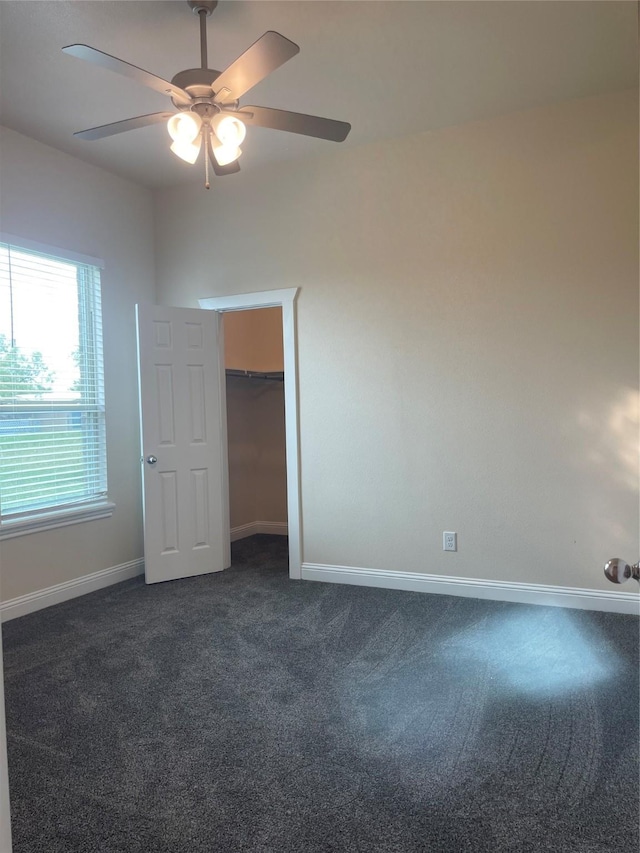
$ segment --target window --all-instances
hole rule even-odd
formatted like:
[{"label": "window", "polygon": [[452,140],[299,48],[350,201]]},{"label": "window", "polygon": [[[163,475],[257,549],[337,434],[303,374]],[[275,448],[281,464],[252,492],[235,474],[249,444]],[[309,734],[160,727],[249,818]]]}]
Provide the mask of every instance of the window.
[{"label": "window", "polygon": [[4,538],[110,514],[114,506],[107,502],[105,427],[99,261],[7,239],[0,243],[0,536]]}]

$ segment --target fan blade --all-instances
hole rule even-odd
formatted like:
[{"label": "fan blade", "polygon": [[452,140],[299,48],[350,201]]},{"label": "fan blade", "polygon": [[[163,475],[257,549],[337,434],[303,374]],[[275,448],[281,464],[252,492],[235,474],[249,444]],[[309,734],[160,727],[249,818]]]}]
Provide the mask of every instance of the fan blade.
[{"label": "fan blade", "polygon": [[220,166],[217,161],[210,146],[208,146],[209,159],[214,172],[219,177],[240,172],[240,166],[237,160],[224,166]]},{"label": "fan blade", "polygon": [[191,97],[188,92],[153,74],[117,58],[84,44],[75,44],[61,48],[63,52],[69,55],[86,61],[129,78],[141,84],[151,88],[163,94],[173,97],[177,102],[185,104],[191,103]]},{"label": "fan blade", "polygon": [[123,132],[135,129],[168,120],[174,114],[169,112],[160,112],[156,113],[139,116],[125,120],[119,121],[77,132],[72,135],[78,138],[91,141],[108,137]]},{"label": "fan blade", "polygon": [[258,106],[244,106],[239,111],[226,111],[240,119],[245,124],[300,134],[338,142],[344,141],[352,126],[348,123],[325,118],[276,109]]},{"label": "fan blade", "polygon": [[218,76],[212,84],[213,90],[219,103],[232,102],[238,100],[241,96],[267,76],[299,52],[300,47],[275,31],[268,31],[262,36]]}]

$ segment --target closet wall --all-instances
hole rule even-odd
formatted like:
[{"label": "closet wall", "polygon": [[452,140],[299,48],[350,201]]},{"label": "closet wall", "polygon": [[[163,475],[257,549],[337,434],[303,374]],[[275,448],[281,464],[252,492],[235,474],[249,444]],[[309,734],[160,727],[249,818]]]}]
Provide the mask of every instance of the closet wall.
[{"label": "closet wall", "polygon": [[267,372],[284,370],[282,327],[282,309],[278,307],[240,311],[234,311],[223,314],[225,345],[225,368],[232,369]]},{"label": "closet wall", "polygon": [[[245,526],[267,523],[282,525],[281,532],[285,533],[287,520],[284,403],[284,382],[271,378],[235,376],[227,373],[227,415],[229,466],[230,514],[232,535],[236,538],[243,533],[255,532]],[[280,307],[227,313],[223,315],[225,344],[225,366],[228,371],[246,371],[256,373],[283,373],[282,319]]]}]

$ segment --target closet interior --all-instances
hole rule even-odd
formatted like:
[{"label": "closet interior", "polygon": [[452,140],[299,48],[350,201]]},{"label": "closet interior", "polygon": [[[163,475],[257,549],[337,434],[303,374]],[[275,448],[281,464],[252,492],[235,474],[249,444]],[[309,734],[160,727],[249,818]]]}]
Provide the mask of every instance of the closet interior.
[{"label": "closet interior", "polygon": [[258,533],[287,534],[287,511],[283,341],[282,330],[282,308],[276,307],[228,312],[223,315],[226,383],[231,541]]}]

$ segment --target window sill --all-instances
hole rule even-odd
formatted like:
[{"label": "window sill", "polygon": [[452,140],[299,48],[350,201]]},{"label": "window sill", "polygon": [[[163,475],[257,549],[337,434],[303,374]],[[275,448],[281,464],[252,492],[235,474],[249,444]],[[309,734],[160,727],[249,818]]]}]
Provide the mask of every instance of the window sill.
[{"label": "window sill", "polygon": [[0,541],[25,535],[95,520],[111,517],[116,505],[106,500],[99,503],[87,504],[80,507],[44,512],[11,520],[7,520],[0,523]]}]

